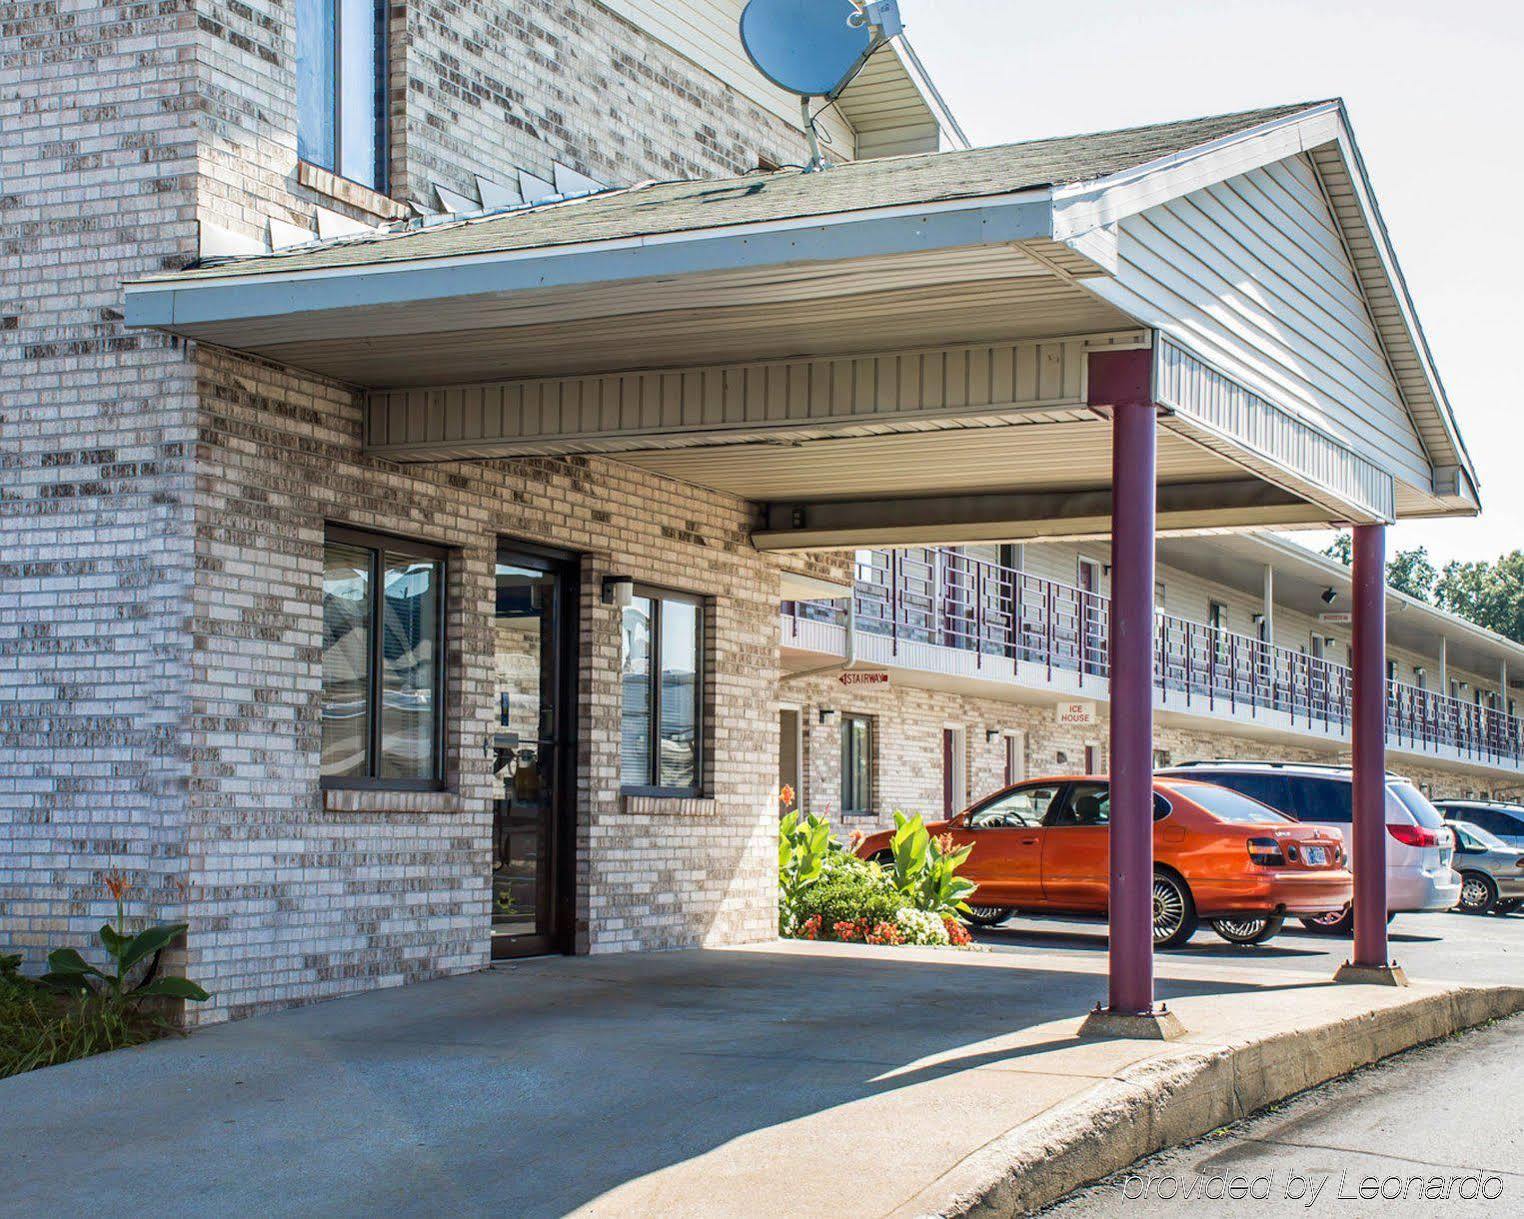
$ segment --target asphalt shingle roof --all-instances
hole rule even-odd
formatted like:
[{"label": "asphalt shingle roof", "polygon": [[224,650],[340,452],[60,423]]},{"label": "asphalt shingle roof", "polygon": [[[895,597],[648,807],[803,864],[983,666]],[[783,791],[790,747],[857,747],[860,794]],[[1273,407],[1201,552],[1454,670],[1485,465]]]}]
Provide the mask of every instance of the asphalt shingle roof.
[{"label": "asphalt shingle roof", "polygon": [[305,247],[281,253],[221,262],[165,278],[178,280],[376,265],[412,260],[504,252],[837,214],[892,206],[909,206],[1091,182],[1311,109],[1323,103],[1300,103],[1224,115],[1104,132],[979,148],[852,162],[816,174],[790,169],[735,178],[657,183],[483,217]]}]

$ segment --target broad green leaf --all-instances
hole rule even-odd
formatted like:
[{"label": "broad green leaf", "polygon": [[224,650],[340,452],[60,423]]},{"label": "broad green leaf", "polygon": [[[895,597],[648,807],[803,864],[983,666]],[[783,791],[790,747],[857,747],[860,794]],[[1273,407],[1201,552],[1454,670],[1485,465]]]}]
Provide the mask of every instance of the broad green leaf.
[{"label": "broad green leaf", "polygon": [[149,955],[163,948],[187,930],[188,924],[162,924],[147,928],[134,937],[121,956],[121,966],[124,971]]},{"label": "broad green leaf", "polygon": [[47,959],[50,975],[68,976],[72,975],[82,977],[88,975],[105,977],[101,972],[87,963],[77,950],[70,948],[54,950]]},{"label": "broad green leaf", "polygon": [[118,956],[123,948],[131,941],[131,937],[118,932],[110,923],[101,925],[99,936],[102,943],[113,956]]},{"label": "broad green leaf", "polygon": [[197,984],[186,979],[175,977],[156,978],[151,982],[134,990],[132,996],[163,996],[198,1002],[207,1000],[210,996],[206,990]]}]

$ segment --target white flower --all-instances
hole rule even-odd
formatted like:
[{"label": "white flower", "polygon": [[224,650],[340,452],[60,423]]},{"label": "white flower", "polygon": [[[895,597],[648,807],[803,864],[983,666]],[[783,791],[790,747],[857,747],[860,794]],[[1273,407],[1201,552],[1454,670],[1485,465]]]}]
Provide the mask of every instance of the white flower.
[{"label": "white flower", "polygon": [[900,910],[896,916],[896,923],[907,944],[923,946],[947,946],[950,941],[943,921],[936,914],[907,907]]}]

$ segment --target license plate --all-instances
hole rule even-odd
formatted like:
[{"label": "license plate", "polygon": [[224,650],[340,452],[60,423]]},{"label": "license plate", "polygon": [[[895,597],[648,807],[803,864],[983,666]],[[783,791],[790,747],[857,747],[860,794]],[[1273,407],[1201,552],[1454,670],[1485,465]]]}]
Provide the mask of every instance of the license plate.
[{"label": "license plate", "polygon": [[1305,849],[1306,862],[1311,866],[1324,866],[1327,862],[1328,857],[1326,848],[1321,846],[1310,846]]}]

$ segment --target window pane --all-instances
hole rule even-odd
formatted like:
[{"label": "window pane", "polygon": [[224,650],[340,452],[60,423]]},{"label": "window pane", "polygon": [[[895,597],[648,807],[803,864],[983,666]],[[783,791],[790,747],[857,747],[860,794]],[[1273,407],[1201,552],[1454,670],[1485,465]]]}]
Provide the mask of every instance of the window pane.
[{"label": "window pane", "polygon": [[871,808],[871,719],[859,716],[847,716],[843,718],[842,809],[843,813],[867,813]]},{"label": "window pane", "polygon": [[621,745],[621,778],[624,785],[636,787],[652,785],[651,764],[651,706],[650,683],[652,602],[646,597],[636,597],[623,612],[621,669],[622,701]]},{"label": "window pane", "polygon": [[976,828],[1005,828],[1036,827],[1040,825],[1059,788],[1050,785],[1023,788],[995,799],[970,815],[969,824]]},{"label": "window pane", "polygon": [[679,601],[663,601],[661,609],[660,756],[660,786],[676,788],[692,788],[698,785],[699,606]]},{"label": "window pane", "polygon": [[437,654],[441,591],[441,564],[437,561],[393,554],[384,555],[382,603],[381,762],[378,775],[383,778],[429,779],[438,777],[436,754],[438,712],[437,699],[440,658]]},{"label": "window pane", "polygon": [[304,160],[330,169],[334,168],[334,53],[333,0],[296,0],[298,140],[298,155]]},{"label": "window pane", "polygon": [[1258,824],[1279,822],[1291,820],[1281,813],[1237,791],[1203,782],[1199,783],[1181,783],[1178,789],[1181,794],[1198,805],[1219,820],[1232,823]]},{"label": "window pane", "polygon": [[340,175],[379,189],[378,160],[380,129],[380,6],[376,0],[337,0],[340,12],[341,34],[340,44],[341,130],[339,143],[341,154]]},{"label": "window pane", "polygon": [[358,547],[329,543],[325,548],[323,595],[322,738],[321,774],[325,776],[356,777],[367,774],[368,732],[368,699],[371,647],[369,602],[371,551]]},{"label": "window pane", "polygon": [[1329,824],[1350,824],[1352,820],[1352,784],[1345,782],[1295,778],[1289,784],[1295,805],[1293,815],[1302,822]]}]

